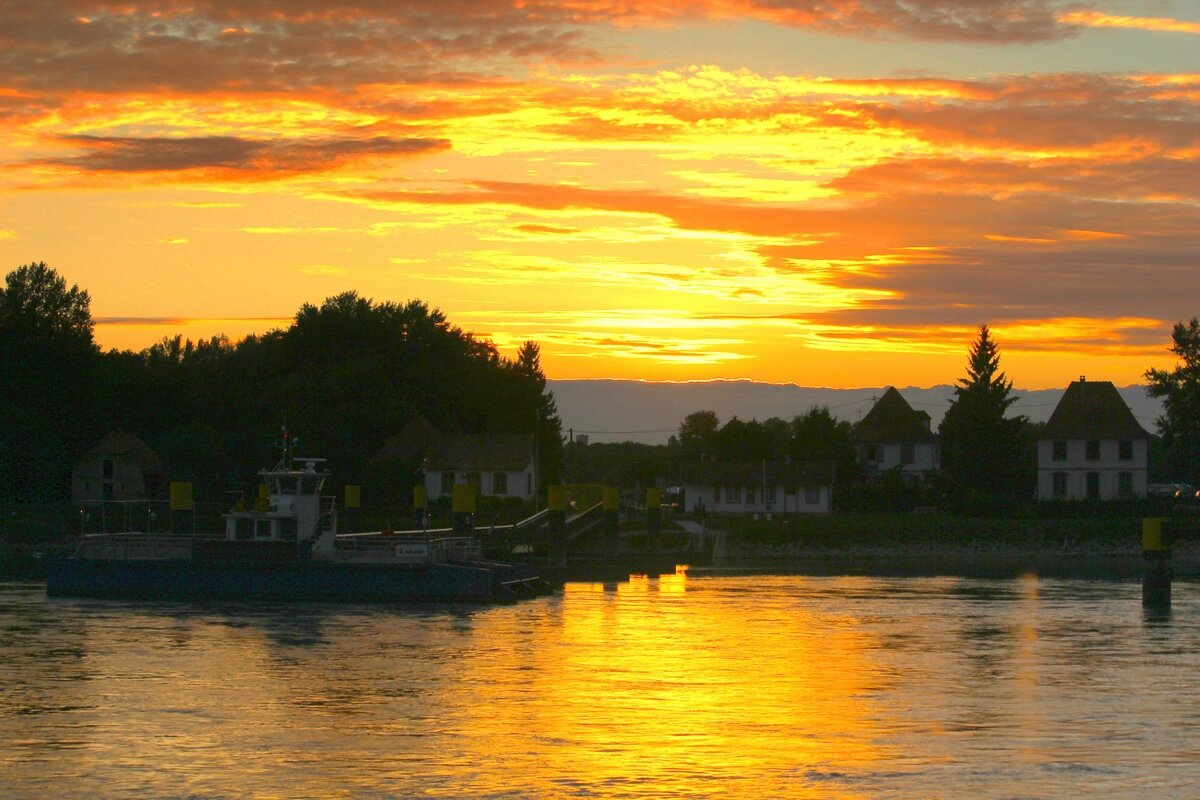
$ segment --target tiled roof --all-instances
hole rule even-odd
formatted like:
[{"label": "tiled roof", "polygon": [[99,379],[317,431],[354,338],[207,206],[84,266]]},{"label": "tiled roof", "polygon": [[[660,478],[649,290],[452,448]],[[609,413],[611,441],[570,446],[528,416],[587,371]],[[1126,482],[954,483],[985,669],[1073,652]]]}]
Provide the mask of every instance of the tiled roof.
[{"label": "tiled roof", "polygon": [[1127,439],[1150,438],[1150,434],[1140,425],[1111,381],[1090,381],[1082,380],[1071,382],[1039,436],[1042,439],[1066,440],[1071,439]]},{"label": "tiled roof", "polygon": [[426,468],[438,470],[450,469],[459,470],[523,470],[530,464],[534,454],[533,438],[532,434],[463,434],[443,436],[431,444],[426,454]]},{"label": "tiled roof", "polygon": [[831,461],[799,461],[793,462],[761,461],[690,461],[681,465],[679,482],[684,484],[739,485],[758,485],[764,481],[764,470],[767,483],[771,485],[795,485],[832,484],[836,465]]},{"label": "tiled roof", "polygon": [[931,442],[937,439],[930,429],[930,417],[926,412],[914,410],[894,387],[889,387],[868,413],[854,427],[851,435],[855,441],[865,443],[890,442]]},{"label": "tiled roof", "polygon": [[88,452],[88,456],[101,457],[119,455],[127,457],[136,461],[145,475],[161,475],[163,471],[163,465],[161,459],[145,442],[135,435],[126,431],[118,429],[110,432],[101,438],[97,444]]},{"label": "tiled roof", "polygon": [[370,460],[376,462],[398,461],[403,462],[419,461],[431,443],[437,440],[439,436],[437,429],[422,415],[418,414],[409,420],[399,432],[386,439],[381,449]]}]

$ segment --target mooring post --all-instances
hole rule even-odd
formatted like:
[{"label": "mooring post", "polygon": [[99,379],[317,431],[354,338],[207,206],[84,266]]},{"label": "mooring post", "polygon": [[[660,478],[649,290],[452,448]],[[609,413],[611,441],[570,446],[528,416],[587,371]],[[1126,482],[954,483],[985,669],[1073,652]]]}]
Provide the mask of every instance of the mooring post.
[{"label": "mooring post", "polygon": [[1171,585],[1172,579],[1171,552],[1164,539],[1161,518],[1143,518],[1142,545],[1144,564],[1143,587],[1143,607],[1154,610],[1169,610],[1171,606]]},{"label": "mooring post", "polygon": [[646,509],[647,545],[650,552],[658,552],[661,548],[661,491],[656,487],[648,487],[646,491]]},{"label": "mooring post", "polygon": [[604,518],[605,552],[610,556],[616,556],[619,551],[619,487],[606,485],[602,489],[602,501]]},{"label": "mooring post", "polygon": [[421,482],[412,486],[413,506],[413,522],[416,528],[424,530],[427,524],[428,494],[426,486]]},{"label": "mooring post", "polygon": [[549,535],[548,552],[551,566],[565,566],[566,554],[565,522],[566,512],[566,488],[561,485],[550,485],[547,490],[548,520]]},{"label": "mooring post", "polygon": [[452,527],[455,534],[461,536],[470,536],[474,530],[474,516],[476,509],[476,488],[473,483],[453,484],[451,500],[452,504]]}]

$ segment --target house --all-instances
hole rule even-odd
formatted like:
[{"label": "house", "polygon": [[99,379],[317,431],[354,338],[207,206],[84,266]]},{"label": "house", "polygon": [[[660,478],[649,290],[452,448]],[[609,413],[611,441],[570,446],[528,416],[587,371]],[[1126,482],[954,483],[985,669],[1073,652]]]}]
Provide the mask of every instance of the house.
[{"label": "house", "polygon": [[706,511],[725,514],[782,513],[805,514],[831,514],[835,466],[833,461],[805,462],[752,461],[725,462],[704,460],[687,462],[681,466],[679,481],[683,496],[681,508],[688,512]]},{"label": "house", "polygon": [[534,438],[533,434],[464,434],[440,436],[429,445],[425,453],[424,466],[424,481],[429,498],[450,497],[455,484],[474,483],[482,496],[509,497],[527,500],[534,498],[537,491]]},{"label": "house", "polygon": [[71,497],[74,505],[84,505],[115,501],[141,500],[158,495],[162,488],[163,466],[160,457],[134,434],[119,429],[105,435],[73,468]]},{"label": "house", "polygon": [[914,484],[923,484],[939,466],[940,458],[938,437],[931,431],[931,419],[928,413],[914,410],[895,387],[889,387],[868,412],[852,429],[851,438],[855,445],[858,461],[869,479],[898,466],[904,481]]},{"label": "house", "polygon": [[1151,436],[1138,422],[1112,383],[1108,381],[1089,381],[1083,377],[1069,385],[1039,436],[1037,445],[1038,493],[1039,498],[1072,500],[1087,499],[1110,500],[1145,497],[1147,489],[1148,453]]}]

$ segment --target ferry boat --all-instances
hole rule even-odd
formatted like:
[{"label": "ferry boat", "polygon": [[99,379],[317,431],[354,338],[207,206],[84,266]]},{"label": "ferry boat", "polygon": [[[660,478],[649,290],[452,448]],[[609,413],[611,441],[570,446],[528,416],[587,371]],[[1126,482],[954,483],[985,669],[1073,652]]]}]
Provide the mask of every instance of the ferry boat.
[{"label": "ferry boat", "polygon": [[550,586],[531,566],[485,561],[477,537],[427,531],[339,533],[337,498],[320,494],[330,475],[321,458],[293,460],[287,453],[275,468],[258,472],[267,496],[249,509],[239,505],[225,515],[225,536],[211,537],[162,533],[114,533],[85,535],[74,554],[47,560],[47,591],[48,595],[151,599],[206,599],[255,600],[508,602],[551,592]]}]

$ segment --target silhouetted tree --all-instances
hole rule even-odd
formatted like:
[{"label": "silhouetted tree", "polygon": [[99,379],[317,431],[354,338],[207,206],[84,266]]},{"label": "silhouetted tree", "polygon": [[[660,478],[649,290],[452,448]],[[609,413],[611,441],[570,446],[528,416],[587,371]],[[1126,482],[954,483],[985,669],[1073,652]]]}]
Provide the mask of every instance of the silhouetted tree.
[{"label": "silhouetted tree", "polygon": [[697,459],[707,456],[715,456],[717,448],[717,435],[720,425],[716,412],[709,410],[691,412],[681,422],[678,437],[675,441],[680,449],[682,459]]},{"label": "silhouetted tree", "polygon": [[65,279],[41,261],[19,267],[6,275],[4,288],[0,290],[0,486],[0,492],[13,499],[40,501],[62,496],[68,488],[74,458],[95,427],[94,408],[87,400],[99,351],[94,344],[89,294],[74,285],[68,288]]},{"label": "silhouetted tree", "polygon": [[1164,413],[1157,421],[1173,474],[1195,484],[1200,482],[1200,320],[1194,317],[1187,324],[1180,322],[1175,324],[1172,331],[1172,346],[1168,349],[1180,359],[1172,370],[1149,369],[1145,374],[1148,384],[1147,392],[1150,396],[1162,399]]},{"label": "silhouetted tree", "polygon": [[1005,417],[1007,409],[1017,398],[1011,396],[1012,383],[999,368],[999,353],[986,324],[982,325],[970,351],[966,377],[958,381],[954,399],[941,424],[941,468],[943,489],[950,504],[961,509],[979,511],[990,509],[996,502],[1003,504],[1028,495],[1032,489],[1032,477],[1028,470],[1028,449],[1024,439],[1025,417]]}]

